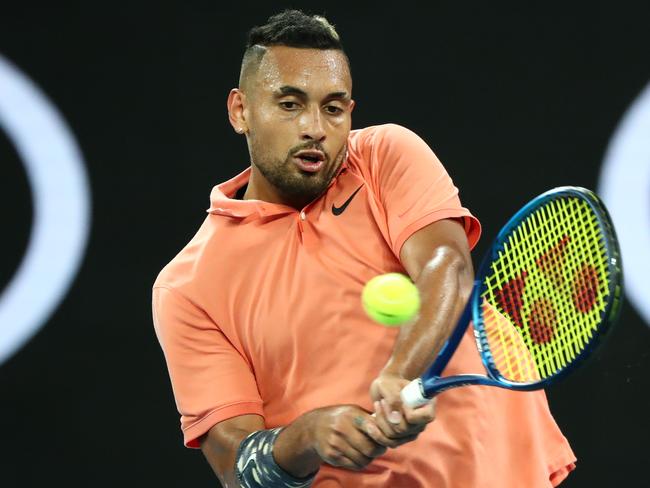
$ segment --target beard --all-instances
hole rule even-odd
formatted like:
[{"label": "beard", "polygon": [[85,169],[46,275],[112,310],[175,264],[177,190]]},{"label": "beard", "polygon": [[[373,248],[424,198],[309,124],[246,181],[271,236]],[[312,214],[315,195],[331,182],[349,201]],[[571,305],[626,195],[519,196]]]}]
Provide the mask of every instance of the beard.
[{"label": "beard", "polygon": [[[292,148],[284,160],[274,160],[263,157],[255,157],[253,163],[268,182],[277,189],[280,194],[289,202],[297,202],[303,205],[314,200],[325,191],[335,174],[346,153],[346,146],[339,151],[333,161],[320,145],[311,143]],[[308,149],[315,149],[323,152],[325,156],[321,170],[314,173],[303,172],[293,163],[293,158],[296,153]],[[260,154],[259,150],[252,153]]]}]

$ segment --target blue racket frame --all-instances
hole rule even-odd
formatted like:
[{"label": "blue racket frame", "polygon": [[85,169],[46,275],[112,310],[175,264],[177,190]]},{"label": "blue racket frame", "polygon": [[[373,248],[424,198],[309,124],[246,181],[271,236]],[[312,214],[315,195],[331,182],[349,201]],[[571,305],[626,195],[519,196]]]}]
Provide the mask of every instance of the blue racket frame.
[{"label": "blue racket frame", "polygon": [[[480,385],[495,386],[522,391],[529,391],[544,388],[567,375],[572,371],[603,342],[603,338],[616,322],[620,313],[623,298],[622,281],[622,267],[620,251],[613,226],[607,210],[595,193],[582,187],[566,186],[554,188],[536,197],[519,210],[504,226],[498,234],[489,251],[484,257],[475,278],[473,290],[455,329],[437,356],[434,362],[421,378],[424,396],[429,397],[451,388],[468,385]],[[507,380],[497,370],[489,348],[485,331],[480,298],[483,291],[483,280],[490,271],[490,265],[498,255],[513,227],[517,226],[540,207],[549,201],[566,196],[579,198],[584,201],[592,208],[600,226],[604,229],[604,245],[608,256],[609,286],[610,299],[603,315],[603,323],[589,343],[571,363],[557,373],[542,380],[528,383],[517,383]],[[473,324],[475,341],[488,376],[470,374],[441,377],[442,372],[451,358],[466,331],[471,318]]]}]

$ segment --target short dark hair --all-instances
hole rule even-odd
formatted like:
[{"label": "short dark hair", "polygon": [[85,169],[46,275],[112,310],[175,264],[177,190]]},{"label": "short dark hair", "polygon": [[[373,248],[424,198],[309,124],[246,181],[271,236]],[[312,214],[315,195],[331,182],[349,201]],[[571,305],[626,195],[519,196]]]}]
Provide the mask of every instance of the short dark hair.
[{"label": "short dark hair", "polygon": [[249,32],[245,51],[242,62],[240,77],[240,86],[242,85],[243,79],[256,71],[266,51],[265,47],[276,46],[284,46],[298,48],[330,50],[339,50],[344,54],[349,66],[349,61],[345,52],[339,36],[334,27],[326,18],[316,15],[309,15],[299,10],[286,10],[268,18],[267,22],[263,25],[253,27]]},{"label": "short dark hair", "polygon": [[264,25],[253,27],[249,32],[246,48],[248,49],[256,45],[267,46],[279,45],[298,48],[329,49],[344,50],[339,37],[334,27],[328,20],[321,16],[313,15],[308,15],[299,10],[286,10],[278,14],[271,16]]}]

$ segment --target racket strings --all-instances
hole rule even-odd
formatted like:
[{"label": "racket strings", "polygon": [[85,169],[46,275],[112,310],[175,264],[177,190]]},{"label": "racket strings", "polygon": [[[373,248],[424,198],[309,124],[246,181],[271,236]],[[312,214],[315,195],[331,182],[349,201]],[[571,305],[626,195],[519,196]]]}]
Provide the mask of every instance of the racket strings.
[{"label": "racket strings", "polygon": [[562,370],[580,354],[592,339],[606,307],[608,291],[608,277],[607,253],[599,221],[587,202],[575,197],[550,200],[536,210],[511,231],[492,264],[492,271],[483,282],[483,327],[494,366],[505,379],[517,382],[529,382],[547,378]]},{"label": "racket strings", "polygon": [[[575,278],[578,264],[570,261],[566,267],[559,261],[556,266],[570,271],[573,276],[569,275],[565,279],[565,286],[559,290],[564,290],[563,300],[557,308],[560,315],[558,337],[562,347],[557,347],[557,354],[553,355],[548,354],[544,366],[548,366],[552,372],[567,365],[571,361],[582,351],[590,339],[599,321],[599,317],[596,313],[589,318],[593,319],[586,322],[584,327],[569,327],[584,317],[574,317],[576,310],[569,299],[569,295],[576,287]],[[575,206],[580,200],[575,199],[568,202],[572,205],[560,205],[558,214],[557,204],[549,207],[555,214],[559,216],[558,221],[567,223],[566,232],[575,237],[569,243],[568,256],[576,257],[581,260],[583,266],[594,265],[594,249],[585,249],[585,244],[601,241],[598,237],[593,235],[593,229],[598,229],[598,222],[590,211],[590,207],[583,203],[585,212]],[[607,258],[604,252],[601,261]],[[571,217],[580,216],[579,220]]]},{"label": "racket strings", "polygon": [[[531,331],[537,330],[537,337],[533,336],[541,357],[540,367],[549,375],[566,366],[583,348],[586,344],[584,337],[579,334],[581,330],[576,327],[570,327],[572,307],[567,306],[567,292],[563,297],[565,302],[554,308],[558,301],[547,300],[540,305],[540,301],[536,302],[539,309],[550,311],[545,315],[553,315],[552,319],[544,321],[545,317],[539,317],[542,313],[538,312],[530,323]],[[572,219],[578,209],[552,204],[541,209],[542,213],[546,213],[546,219],[540,219],[538,214],[538,221],[541,237],[547,238],[540,241],[543,247],[548,247],[555,234],[550,224],[559,222],[564,223],[563,236],[559,247],[565,244],[569,247],[558,252],[558,245],[542,256],[552,256],[552,268],[558,277],[551,283],[555,290],[562,291],[565,284],[570,286],[572,278],[563,276],[560,271],[572,268],[563,264],[564,250],[570,257],[580,253],[579,245],[585,242],[584,235],[580,234],[583,229],[579,224],[585,222],[584,217],[579,221]],[[547,342],[539,338],[539,329],[550,334],[549,328],[557,324],[557,343],[554,349],[541,347],[541,343]],[[543,287],[545,283],[540,280],[532,282],[539,288]],[[555,313],[559,314],[559,320],[555,320]],[[570,240],[569,235],[574,237]]]}]

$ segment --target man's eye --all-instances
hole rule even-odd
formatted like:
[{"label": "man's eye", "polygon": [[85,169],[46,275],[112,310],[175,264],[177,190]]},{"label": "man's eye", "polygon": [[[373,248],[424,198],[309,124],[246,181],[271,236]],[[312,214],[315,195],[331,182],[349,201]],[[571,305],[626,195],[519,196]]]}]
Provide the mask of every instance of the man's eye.
[{"label": "man's eye", "polygon": [[286,102],[280,102],[280,106],[285,109],[288,110],[293,110],[297,108],[297,103],[289,101],[284,101]]},{"label": "man's eye", "polygon": [[340,107],[329,105],[331,106],[326,106],[325,109],[327,113],[333,115],[337,115],[343,112],[343,108],[342,110]]}]

